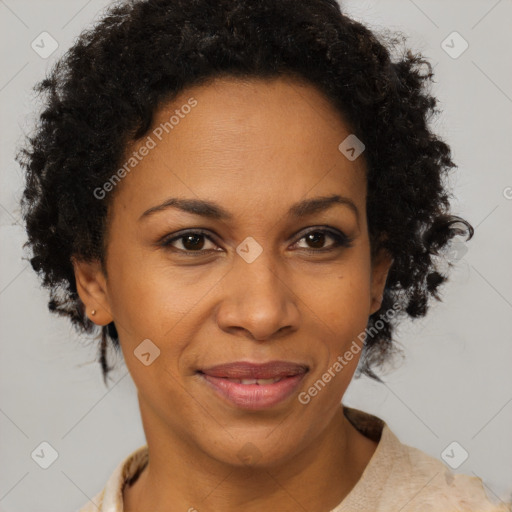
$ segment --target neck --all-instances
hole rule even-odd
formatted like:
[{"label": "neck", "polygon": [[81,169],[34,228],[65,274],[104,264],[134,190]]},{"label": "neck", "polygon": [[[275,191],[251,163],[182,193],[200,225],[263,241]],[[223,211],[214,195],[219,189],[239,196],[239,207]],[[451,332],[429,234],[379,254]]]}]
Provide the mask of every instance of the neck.
[{"label": "neck", "polygon": [[346,419],[341,406],[327,427],[310,445],[285,464],[275,467],[226,466],[186,443],[182,439],[156,432],[147,432],[150,461],[135,483],[124,489],[124,512],[132,512],[143,510],[165,510],[171,503],[175,510],[210,512],[217,511],[234,512],[242,509],[246,512],[254,512],[264,510],[326,512],[337,506],[348,494],[357,482],[373,454],[378,444],[359,433]]}]

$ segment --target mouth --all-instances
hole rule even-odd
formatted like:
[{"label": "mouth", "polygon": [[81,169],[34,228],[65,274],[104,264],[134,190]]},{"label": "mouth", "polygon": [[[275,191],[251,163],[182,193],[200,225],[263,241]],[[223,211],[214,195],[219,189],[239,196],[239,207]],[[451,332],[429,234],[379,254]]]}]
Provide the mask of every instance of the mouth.
[{"label": "mouth", "polygon": [[263,364],[257,364],[245,362],[237,362],[214,366],[197,372],[206,384],[224,400],[238,408],[252,410],[265,409],[275,406],[290,397],[297,389],[300,383],[309,369],[307,365],[283,361],[273,361]]}]

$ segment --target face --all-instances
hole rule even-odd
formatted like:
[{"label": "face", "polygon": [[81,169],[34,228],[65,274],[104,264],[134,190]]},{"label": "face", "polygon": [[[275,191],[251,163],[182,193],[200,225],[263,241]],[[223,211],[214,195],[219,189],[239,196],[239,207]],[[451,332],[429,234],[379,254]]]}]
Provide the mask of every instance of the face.
[{"label": "face", "polygon": [[114,320],[126,363],[137,388],[148,445],[151,437],[199,450],[218,461],[239,465],[245,451],[256,450],[259,464],[276,464],[287,460],[322,434],[337,410],[359,361],[361,341],[370,314],[379,309],[390,260],[382,255],[371,261],[366,214],[366,180],[363,156],[350,162],[337,147],[351,132],[341,117],[316,88],[287,79],[243,81],[227,77],[187,90],[158,111],[149,134],[127,149],[126,160],[135,154],[137,162],[115,188],[108,220],[107,272],[104,276],[97,262],[75,263],[78,291],[88,310],[98,310],[92,319],[103,326]]}]

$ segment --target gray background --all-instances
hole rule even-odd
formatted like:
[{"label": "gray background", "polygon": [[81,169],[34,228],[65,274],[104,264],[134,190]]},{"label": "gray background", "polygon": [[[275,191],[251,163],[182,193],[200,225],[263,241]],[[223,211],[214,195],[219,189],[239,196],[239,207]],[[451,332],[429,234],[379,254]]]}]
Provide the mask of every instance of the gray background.
[{"label": "gray background", "polygon": [[[455,189],[454,212],[465,216],[477,229],[466,254],[456,253],[457,266],[443,292],[444,303],[435,303],[426,319],[403,326],[398,335],[407,357],[388,377],[385,386],[363,378],[352,382],[344,402],[382,417],[402,441],[439,458],[448,445],[456,440],[470,455],[456,471],[480,476],[485,482],[489,493],[505,501],[512,496],[512,271],[510,267],[512,203],[512,79],[511,40],[512,2],[508,0],[450,1],[413,0],[357,1],[344,1],[346,12],[375,28],[386,27],[403,31],[410,36],[409,45],[423,52],[433,63],[437,82],[432,91],[438,96],[443,113],[436,121],[436,130],[450,143],[458,170],[452,175]],[[14,149],[30,126],[36,102],[31,87],[108,3],[104,0],[54,1],[0,0],[2,72],[0,82],[1,120],[0,255],[0,327],[2,356],[0,366],[0,511],[41,512],[63,512],[77,509],[102,488],[119,461],[145,442],[133,383],[121,360],[108,389],[103,384],[93,341],[77,335],[66,320],[51,316],[46,307],[47,295],[22,253],[24,238],[18,202],[23,186],[21,171],[13,159]],[[45,440],[58,452],[58,459],[45,471],[35,463],[30,454]],[[60,46],[48,59],[42,59],[30,46],[43,30],[51,34]],[[456,59],[446,53],[440,44],[455,30],[469,43],[469,48]],[[461,48],[461,40],[448,41],[454,52]]]}]

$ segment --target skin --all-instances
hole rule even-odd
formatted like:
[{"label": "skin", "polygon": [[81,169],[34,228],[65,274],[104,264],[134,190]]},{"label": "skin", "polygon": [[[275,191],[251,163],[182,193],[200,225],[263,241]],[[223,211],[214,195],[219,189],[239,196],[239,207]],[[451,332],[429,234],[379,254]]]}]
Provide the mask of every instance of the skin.
[{"label": "skin", "polygon": [[[341,400],[355,372],[360,352],[305,406],[298,401],[297,393],[308,390],[365,329],[369,316],[380,308],[384,286],[392,259],[382,251],[371,261],[366,214],[366,185],[364,157],[349,162],[337,147],[352,132],[339,113],[315,87],[288,78],[243,80],[225,77],[187,90],[158,110],[152,130],[193,97],[199,102],[116,187],[108,218],[108,246],[105,275],[99,263],[74,260],[78,291],[92,320],[99,325],[116,323],[126,364],[137,387],[140,409],[151,461],[134,484],[124,489],[124,510],[167,510],[166,504],[173,503],[173,510],[227,511],[296,510],[327,512],[341,502],[358,480],[378,445],[361,434],[343,416]],[[258,362],[285,360],[308,365],[309,369],[296,394],[266,411],[241,410],[217,395],[196,373],[197,369],[240,360]],[[139,219],[144,212],[172,197],[211,200],[231,214],[231,220],[213,219],[171,207]],[[359,213],[338,202],[299,219],[288,215],[289,208],[297,202],[337,194],[351,200]],[[165,248],[157,243],[165,236],[190,228],[206,230],[209,238],[198,236],[200,254],[182,237]],[[147,367],[134,354],[135,348],[148,338],[160,349],[160,355]],[[264,251],[249,264],[235,250],[246,237],[252,237]],[[329,234],[316,239],[305,236],[327,227],[352,238],[351,247],[337,247]],[[147,137],[127,147],[127,157],[143,145]],[[252,463],[238,456],[247,451],[251,442]]]}]

